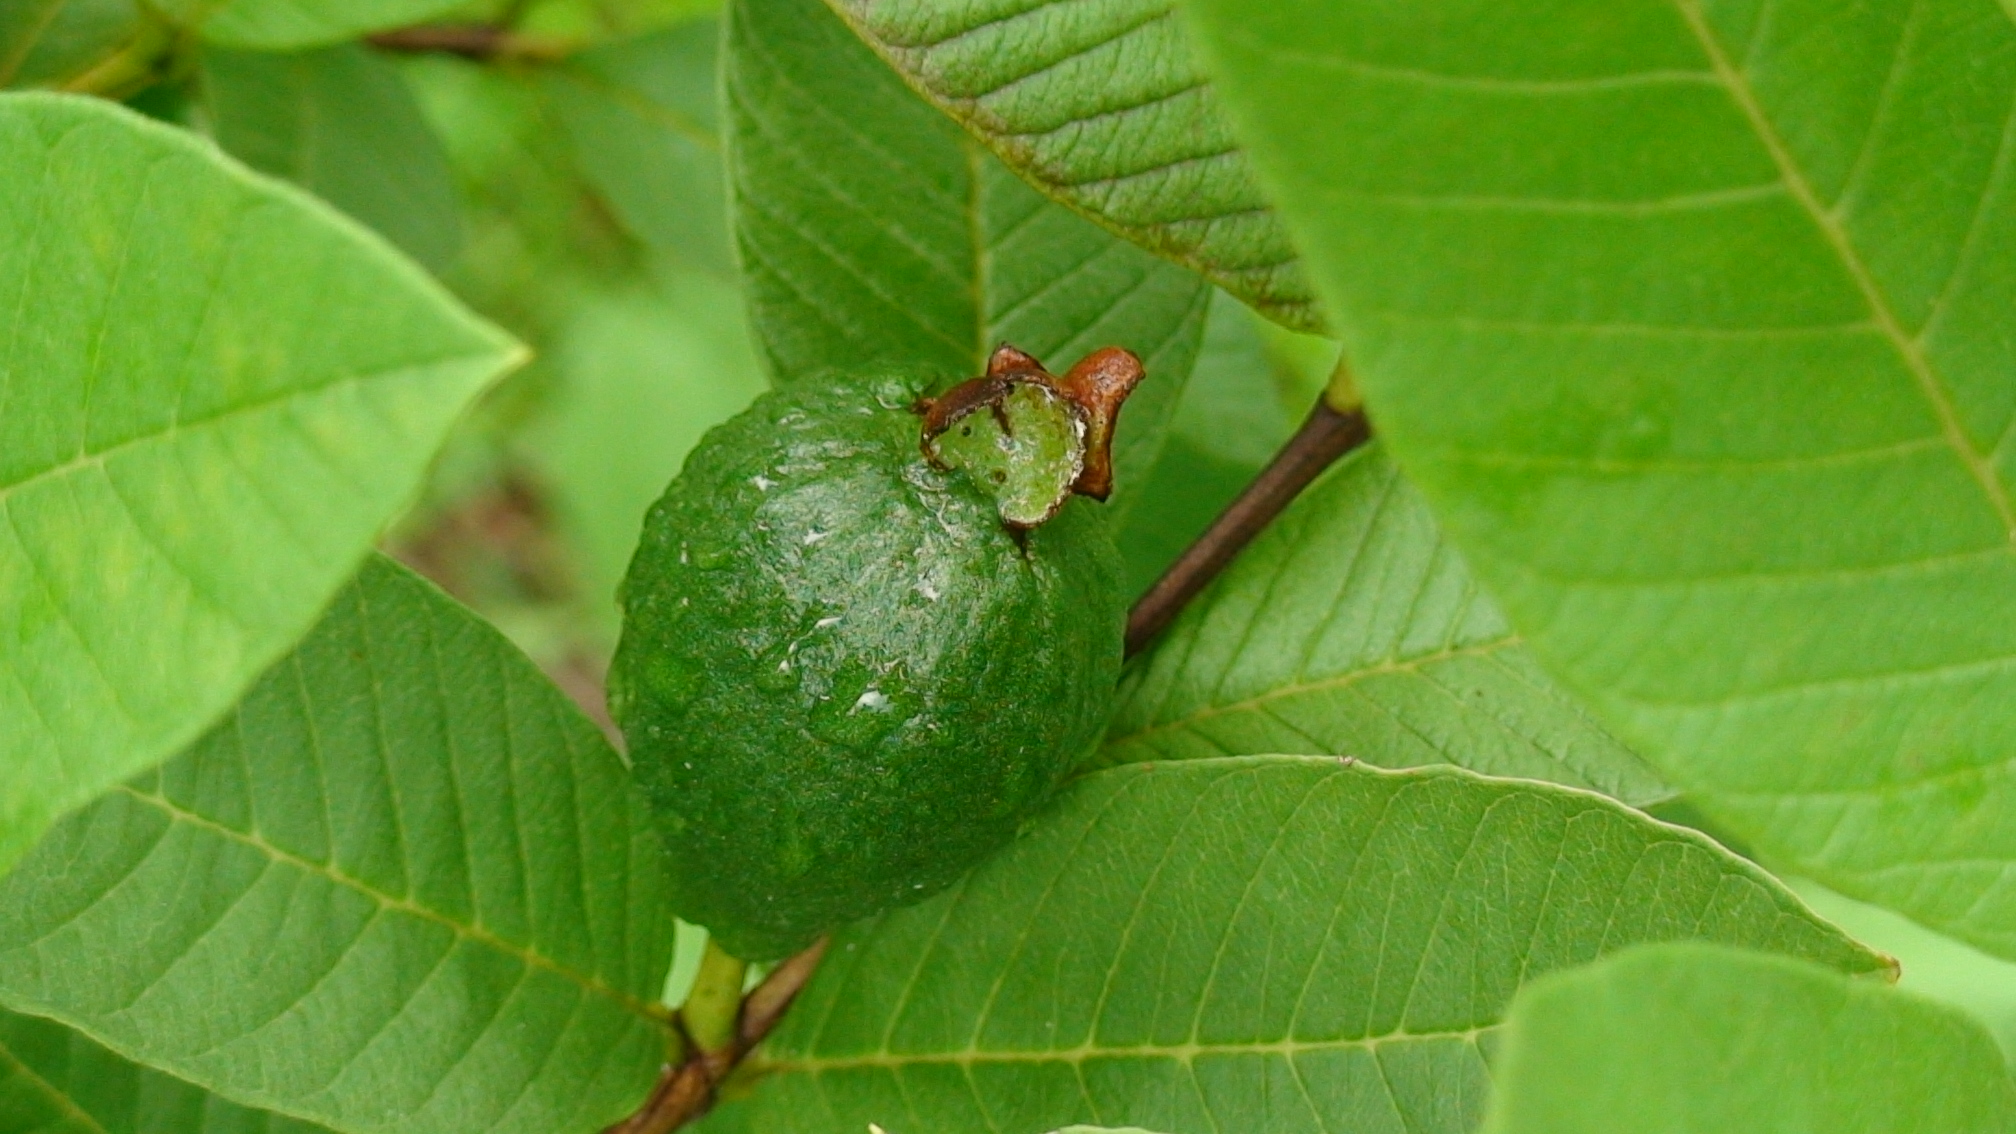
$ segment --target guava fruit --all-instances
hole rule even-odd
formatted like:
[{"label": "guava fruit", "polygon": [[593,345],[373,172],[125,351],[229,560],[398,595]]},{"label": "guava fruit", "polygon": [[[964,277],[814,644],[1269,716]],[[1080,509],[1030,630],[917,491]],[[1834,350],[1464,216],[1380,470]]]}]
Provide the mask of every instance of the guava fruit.
[{"label": "guava fruit", "polygon": [[1141,372],[1131,354],[1101,351],[1060,380],[1005,346],[983,375],[934,399],[919,398],[929,377],[900,371],[835,375],[770,392],[702,440],[650,514],[621,592],[625,623],[610,675],[611,707],[670,860],[676,912],[709,928],[726,951],[752,961],[784,956],[843,923],[934,894],[1010,839],[1102,732],[1118,675],[1125,612],[1120,562],[1095,497],[1111,486],[1107,446],[1118,405]]}]

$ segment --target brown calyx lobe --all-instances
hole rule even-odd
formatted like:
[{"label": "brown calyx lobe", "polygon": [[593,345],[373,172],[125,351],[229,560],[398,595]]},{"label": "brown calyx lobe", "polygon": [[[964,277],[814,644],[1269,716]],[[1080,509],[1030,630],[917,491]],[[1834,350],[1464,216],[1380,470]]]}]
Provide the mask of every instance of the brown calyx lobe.
[{"label": "brown calyx lobe", "polygon": [[936,398],[921,399],[917,407],[924,417],[921,444],[927,458],[937,465],[930,442],[959,420],[985,407],[997,411],[1017,384],[1037,384],[1060,396],[1078,415],[1085,428],[1085,451],[1082,471],[1071,486],[1074,493],[1105,501],[1113,486],[1112,441],[1118,415],[1127,397],[1146,375],[1140,357],[1121,347],[1103,347],[1082,357],[1061,378],[1050,373],[1036,358],[1004,342],[991,354],[984,375],[960,383]]}]

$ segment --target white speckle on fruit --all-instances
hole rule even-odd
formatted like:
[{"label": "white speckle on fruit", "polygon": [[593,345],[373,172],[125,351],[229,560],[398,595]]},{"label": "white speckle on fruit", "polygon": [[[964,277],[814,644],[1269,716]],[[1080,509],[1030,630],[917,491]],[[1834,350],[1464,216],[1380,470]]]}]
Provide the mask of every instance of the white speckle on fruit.
[{"label": "white speckle on fruit", "polygon": [[842,621],[842,616],[830,616],[818,620],[814,623],[815,628],[822,629],[828,628]]},{"label": "white speckle on fruit", "polygon": [[778,483],[760,474],[751,478],[751,483],[761,491],[766,492]]},{"label": "white speckle on fruit", "polygon": [[889,697],[877,689],[871,688],[861,694],[854,706],[855,710],[866,709],[872,711],[881,711],[887,708],[890,703]]},{"label": "white speckle on fruit", "polygon": [[828,537],[829,532],[816,529],[807,530],[807,532],[803,538],[803,543],[809,546],[817,543]]}]

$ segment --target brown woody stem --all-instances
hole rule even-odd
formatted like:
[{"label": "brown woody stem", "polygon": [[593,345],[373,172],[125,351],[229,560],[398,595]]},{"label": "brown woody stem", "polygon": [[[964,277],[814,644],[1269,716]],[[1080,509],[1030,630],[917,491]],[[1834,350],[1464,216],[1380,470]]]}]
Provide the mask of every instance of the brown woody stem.
[{"label": "brown woody stem", "polygon": [[605,1134],[668,1134],[706,1113],[714,1102],[717,1089],[747,1054],[759,1045],[780,1022],[789,1006],[816,970],[828,943],[825,939],[781,963],[741,1001],[731,1042],[710,1053],[693,1044],[682,1062],[667,1068],[643,1106],[631,1117],[606,1129]]},{"label": "brown woody stem", "polygon": [[1362,407],[1340,412],[1321,399],[1307,419],[1267,466],[1132,607],[1126,626],[1125,653],[1129,658],[1138,653],[1310,483],[1340,457],[1369,440],[1371,429]]},{"label": "brown woody stem", "polygon": [[405,53],[445,53],[480,61],[506,58],[548,63],[565,57],[571,45],[559,40],[522,34],[500,24],[441,24],[413,26],[369,35],[368,42],[383,50]]}]

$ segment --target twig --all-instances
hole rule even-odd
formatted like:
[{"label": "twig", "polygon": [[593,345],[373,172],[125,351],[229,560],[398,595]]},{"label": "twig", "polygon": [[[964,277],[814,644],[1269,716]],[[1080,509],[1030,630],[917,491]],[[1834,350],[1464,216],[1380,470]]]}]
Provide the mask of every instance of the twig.
[{"label": "twig", "polygon": [[815,971],[828,943],[823,938],[808,949],[781,963],[742,1002],[732,1042],[710,1054],[694,1045],[682,1063],[668,1067],[646,1102],[632,1117],[607,1129],[603,1134],[668,1134],[702,1115],[713,1105],[716,1090],[742,1059],[770,1034]]},{"label": "twig", "polygon": [[1269,464],[1133,606],[1126,625],[1125,652],[1129,658],[1141,651],[1213,578],[1311,482],[1341,456],[1369,440],[1371,430],[1361,406],[1341,413],[1320,398],[1315,409]]},{"label": "twig", "polygon": [[445,53],[480,61],[505,58],[539,62],[551,62],[565,57],[572,45],[561,40],[518,33],[505,26],[493,24],[439,24],[414,26],[381,32],[367,37],[372,45],[384,50],[405,53]]}]

